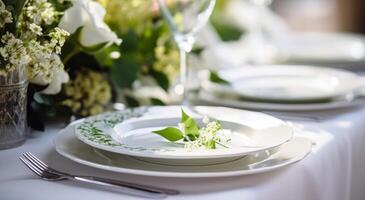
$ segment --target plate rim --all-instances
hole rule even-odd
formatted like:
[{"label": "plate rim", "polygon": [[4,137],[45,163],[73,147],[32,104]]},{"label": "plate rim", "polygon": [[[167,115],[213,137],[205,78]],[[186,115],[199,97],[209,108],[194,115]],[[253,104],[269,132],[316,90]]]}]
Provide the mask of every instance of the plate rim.
[{"label": "plate rim", "polygon": [[[205,178],[226,177],[241,176],[257,174],[264,173],[279,169],[290,165],[302,160],[308,156],[312,151],[313,147],[313,143],[307,138],[299,137],[306,140],[310,143],[309,149],[305,152],[299,155],[287,162],[283,163],[273,166],[256,169],[246,170],[239,170],[224,172],[174,172],[156,171],[126,168],[95,163],[81,158],[76,157],[76,156],[64,151],[60,148],[58,144],[61,137],[65,134],[74,134],[75,139],[77,139],[75,132],[75,130],[71,127],[74,126],[81,121],[79,120],[59,131],[53,141],[54,146],[57,153],[70,160],[83,165],[112,172],[128,174],[144,176],[155,177],[178,178]],[[73,133],[67,133],[67,129],[73,130]]]},{"label": "plate rim", "polygon": [[218,101],[214,94],[210,94],[210,93],[202,95],[201,93],[205,93],[208,91],[201,91],[196,96],[197,100],[201,101],[215,105],[219,105],[223,106],[234,107],[240,109],[259,109],[263,110],[282,111],[320,111],[325,110],[342,109],[356,107],[365,105],[365,101],[362,99],[356,99],[353,101],[348,102],[344,101],[331,101],[323,103],[311,103],[297,104],[279,103],[263,102],[259,102],[240,100],[223,98]]},{"label": "plate rim", "polygon": [[[253,113],[265,116],[276,120],[280,122],[280,126],[285,126],[288,130],[288,137],[280,143],[273,145],[261,148],[254,148],[243,153],[241,152],[227,154],[217,155],[209,155],[209,158],[207,158],[207,155],[193,156],[185,156],[177,157],[173,155],[146,154],[142,155],[141,152],[135,151],[135,152],[122,149],[117,149],[114,147],[101,144],[90,140],[85,136],[76,130],[79,126],[75,126],[75,134],[77,138],[88,145],[98,149],[120,154],[145,158],[164,159],[166,160],[171,159],[181,160],[192,159],[215,159],[231,157],[233,158],[236,157],[243,156],[261,151],[266,150],[272,149],[280,146],[284,144],[292,139],[294,134],[294,130],[289,124],[282,120],[271,115],[263,113],[253,111],[234,109],[236,108],[230,108],[218,106],[193,106],[196,107],[203,107],[207,108],[211,107],[229,109],[241,112]],[[89,119],[96,118],[103,115],[98,115],[86,118],[85,117],[85,121]],[[154,107],[167,107],[165,106],[151,106]],[[179,107],[177,106],[166,106],[169,107]]]},{"label": "plate rim", "polygon": [[245,65],[240,67],[229,68],[223,69],[218,70],[217,73],[228,71],[232,71],[236,70],[240,71],[248,69],[249,70],[257,70],[258,68],[275,70],[274,68],[279,68],[291,70],[299,69],[304,70],[314,70],[321,73],[330,72],[333,76],[335,75],[342,76],[339,78],[349,80],[350,78],[355,80],[350,82],[350,86],[341,90],[337,92],[333,92],[326,94],[308,97],[293,97],[285,98],[272,96],[272,97],[263,96],[248,94],[243,94],[243,92],[238,92],[235,88],[212,82],[205,78],[202,83],[202,89],[208,92],[221,92],[239,96],[261,100],[274,101],[316,101],[320,100],[334,98],[346,94],[359,88],[362,86],[365,86],[365,84],[361,77],[354,73],[350,71],[342,69],[337,69],[312,65],[300,65],[278,64],[271,64],[267,65],[262,65],[255,67],[249,65]]}]

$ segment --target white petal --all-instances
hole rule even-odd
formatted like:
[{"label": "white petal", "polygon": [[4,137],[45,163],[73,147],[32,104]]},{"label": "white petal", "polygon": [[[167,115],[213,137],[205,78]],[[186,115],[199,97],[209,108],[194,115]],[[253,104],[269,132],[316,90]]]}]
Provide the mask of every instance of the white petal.
[{"label": "white petal", "polygon": [[73,6],[65,11],[63,17],[62,17],[58,26],[72,34],[73,33],[80,27],[84,25],[86,21],[88,21],[89,16],[87,12],[86,5],[87,2],[83,0],[77,0],[73,2]]},{"label": "white petal", "polygon": [[119,45],[121,41],[114,32],[112,32],[108,26],[104,21],[104,17],[107,11],[98,3],[90,0],[75,0],[72,7],[65,11],[64,15],[61,19],[59,27],[73,34],[79,27],[83,27],[81,34],[81,39],[80,43],[84,46],[88,47],[102,43],[115,43]]},{"label": "white petal", "polygon": [[84,46],[91,46],[96,45],[102,43],[115,43],[119,45],[121,41],[116,35],[114,32],[110,31],[110,29],[109,28],[101,27],[95,27],[93,23],[89,23],[84,26],[84,27],[82,31],[81,41],[79,42]]},{"label": "white petal", "polygon": [[38,75],[29,81],[32,83],[38,85],[46,85],[49,83],[44,79],[45,78],[39,75]]},{"label": "white petal", "polygon": [[60,92],[62,87],[62,84],[68,82],[69,80],[69,75],[62,69],[61,69],[55,68],[57,69],[53,69],[53,80],[49,83],[48,87],[41,91],[41,93],[45,94],[52,95],[56,94]]},{"label": "white petal", "polygon": [[85,46],[91,46],[102,43],[115,43],[119,45],[122,41],[117,37],[115,33],[111,31],[107,24],[104,21],[105,14],[106,12],[104,8],[98,3],[96,2],[90,1],[87,6],[88,7],[89,19],[88,23],[85,23],[80,43],[84,45]]}]

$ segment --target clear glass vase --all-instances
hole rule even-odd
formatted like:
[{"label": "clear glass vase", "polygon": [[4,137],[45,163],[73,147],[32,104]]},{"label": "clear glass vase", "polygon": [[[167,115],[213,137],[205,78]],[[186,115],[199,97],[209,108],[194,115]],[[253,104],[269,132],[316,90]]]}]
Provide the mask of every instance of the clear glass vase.
[{"label": "clear glass vase", "polygon": [[17,69],[10,72],[5,75],[0,75],[0,149],[5,149],[14,147],[22,145],[26,141],[28,129],[27,122],[27,93],[28,83],[25,71],[24,69]]}]

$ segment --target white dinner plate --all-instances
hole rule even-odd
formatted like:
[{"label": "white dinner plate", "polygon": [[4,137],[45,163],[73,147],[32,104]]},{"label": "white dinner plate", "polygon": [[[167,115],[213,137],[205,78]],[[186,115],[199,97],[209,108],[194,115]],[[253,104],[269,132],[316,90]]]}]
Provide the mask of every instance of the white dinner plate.
[{"label": "white dinner plate", "polygon": [[365,105],[365,97],[357,97],[350,101],[345,98],[338,98],[328,101],[313,103],[279,103],[261,102],[245,100],[238,97],[231,96],[222,94],[215,94],[205,91],[201,91],[197,94],[196,99],[197,103],[200,104],[216,106],[224,106],[238,108],[242,109],[259,110],[282,111],[313,111],[330,110],[351,108]]},{"label": "white dinner plate", "polygon": [[178,165],[195,165],[217,163],[225,162],[229,160],[233,160],[246,155],[280,146],[291,139],[293,134],[293,128],[283,121],[266,114],[223,107],[208,107],[204,106],[190,107],[183,107],[184,111],[189,115],[201,122],[202,116],[207,116],[212,119],[219,120],[222,124],[222,129],[229,129],[232,131],[231,142],[227,144],[228,148],[205,149],[189,150],[182,144],[170,142],[156,134],[152,133],[152,131],[161,129],[167,126],[176,126],[181,116],[181,106],[156,106],[142,109],[132,110],[128,109],[87,118],[83,122],[76,126],[76,134],[79,139],[89,145],[96,148],[116,153],[148,159],[152,162],[167,163]]},{"label": "white dinner plate", "polygon": [[229,84],[219,84],[208,81],[204,81],[203,85],[203,89],[210,92],[236,95],[255,100],[273,101],[277,102],[282,101],[287,101],[300,102],[325,100],[350,93],[364,85],[360,77],[349,71],[311,66],[283,65],[269,65],[267,66],[246,66],[238,68],[231,68],[218,71],[219,76],[229,82]]},{"label": "white dinner plate", "polygon": [[150,163],[134,157],[118,154],[96,149],[78,140],[75,134],[75,126],[78,123],[74,123],[59,132],[54,141],[56,151],[63,156],[78,163],[100,169],[121,173],[148,176],[183,178],[221,177],[237,176],[262,173],[272,171],[283,167],[301,160],[307,156],[310,152],[312,147],[312,141],[308,139],[299,137],[294,138],[277,149],[262,151],[233,161],[215,165],[195,166],[173,166]]}]

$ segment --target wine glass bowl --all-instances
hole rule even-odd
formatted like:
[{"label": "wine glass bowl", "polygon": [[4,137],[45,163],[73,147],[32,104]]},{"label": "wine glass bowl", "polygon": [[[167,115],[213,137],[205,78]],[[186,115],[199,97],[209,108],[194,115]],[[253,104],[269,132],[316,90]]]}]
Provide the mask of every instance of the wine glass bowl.
[{"label": "wine glass bowl", "polygon": [[180,51],[180,83],[175,86],[175,93],[182,96],[182,104],[186,105],[189,104],[186,94],[187,76],[187,53],[191,52],[196,39],[196,35],[208,21],[211,14],[212,14],[215,4],[216,0],[158,0],[159,7],[161,12],[165,18],[172,33],[174,41],[176,42],[178,47]]}]

